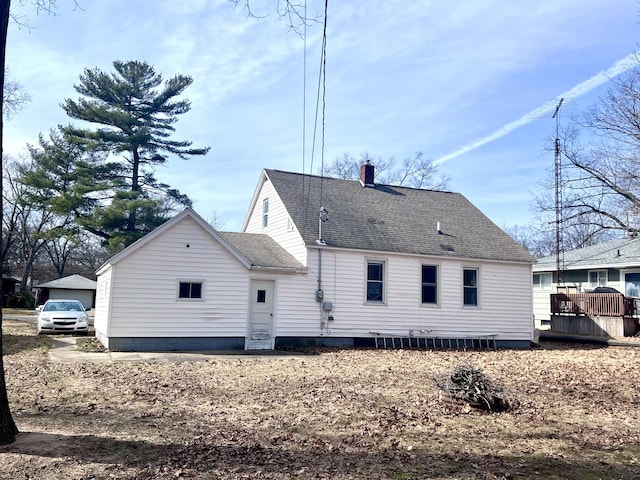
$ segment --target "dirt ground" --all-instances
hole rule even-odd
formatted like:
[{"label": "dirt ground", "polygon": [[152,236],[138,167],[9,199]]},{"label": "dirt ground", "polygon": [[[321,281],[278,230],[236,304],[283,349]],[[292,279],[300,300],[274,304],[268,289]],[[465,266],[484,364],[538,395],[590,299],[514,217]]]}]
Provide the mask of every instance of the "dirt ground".
[{"label": "dirt ground", "polygon": [[[51,363],[46,352],[51,339],[36,337],[30,323],[6,321],[5,326],[5,367],[13,416],[21,432],[14,444],[0,447],[0,479],[25,480],[75,479],[423,479],[640,479],[640,348],[604,347],[549,343],[537,349],[488,351],[330,350],[297,357],[217,357],[198,363],[157,363],[75,364]],[[487,376],[504,384],[518,400],[517,408],[504,413],[487,413],[441,401],[433,379],[463,362],[482,369]]]}]

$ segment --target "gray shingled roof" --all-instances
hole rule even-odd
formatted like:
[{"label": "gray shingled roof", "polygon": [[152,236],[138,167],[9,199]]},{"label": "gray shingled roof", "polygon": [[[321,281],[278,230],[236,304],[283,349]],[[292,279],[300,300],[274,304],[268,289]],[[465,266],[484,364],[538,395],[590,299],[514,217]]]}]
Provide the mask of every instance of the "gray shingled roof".
[{"label": "gray shingled roof", "polygon": [[[591,246],[564,252],[563,256],[564,260],[563,264],[565,270],[572,270],[592,267],[596,266],[605,267],[640,266],[640,238],[635,237],[627,237],[601,243]],[[539,271],[551,271],[556,269],[556,255],[539,258],[534,266],[534,270]]]},{"label": "gray shingled roof", "polygon": [[95,290],[97,286],[96,282],[80,275],[75,274],[66,277],[47,282],[37,285],[37,288],[53,288],[57,289],[80,290]]},{"label": "gray shingled roof", "polygon": [[218,232],[254,266],[263,268],[290,269],[302,269],[305,267],[299,262],[282,247],[270,237],[264,234],[239,233],[235,232]]},{"label": "gray shingled roof", "polygon": [[[330,246],[353,249],[464,258],[532,262],[533,258],[516,242],[491,221],[462,195],[457,193],[381,185],[362,187],[359,181],[345,180],[286,172],[268,169],[266,172],[307,245],[315,244],[318,237],[318,218],[320,205],[328,210],[328,219],[323,225],[323,240]],[[442,234],[437,233],[437,222],[440,222]]]}]

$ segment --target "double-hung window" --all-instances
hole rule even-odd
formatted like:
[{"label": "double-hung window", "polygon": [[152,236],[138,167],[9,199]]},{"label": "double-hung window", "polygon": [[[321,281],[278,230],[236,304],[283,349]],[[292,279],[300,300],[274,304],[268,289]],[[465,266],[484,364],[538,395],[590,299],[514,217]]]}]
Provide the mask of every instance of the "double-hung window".
[{"label": "double-hung window", "polygon": [[178,300],[199,300],[203,298],[203,282],[199,281],[179,281],[178,286]]},{"label": "double-hung window", "polygon": [[607,270],[594,270],[589,272],[589,288],[595,288],[601,286],[607,286],[608,277]]},{"label": "double-hung window", "polygon": [[438,304],[438,267],[435,265],[422,265],[422,289],[421,298],[423,304]]},{"label": "double-hung window", "polygon": [[463,268],[463,304],[466,306],[478,306],[479,270],[476,268]]},{"label": "double-hung window", "polygon": [[385,263],[380,261],[368,261],[367,266],[366,302],[370,303],[384,303],[384,273]]}]

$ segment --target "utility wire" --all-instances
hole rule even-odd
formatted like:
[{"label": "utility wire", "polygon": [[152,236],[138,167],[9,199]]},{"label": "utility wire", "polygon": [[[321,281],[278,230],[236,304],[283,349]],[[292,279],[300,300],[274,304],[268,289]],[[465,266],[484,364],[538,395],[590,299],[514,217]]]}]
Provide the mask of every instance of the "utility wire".
[{"label": "utility wire", "polygon": [[307,196],[304,202],[305,219],[304,224],[306,229],[308,214],[308,208],[310,195],[311,191],[310,186],[312,178],[311,178],[315,156],[315,151],[318,129],[318,119],[320,111],[320,101],[322,97],[322,134],[320,190],[320,208],[322,205],[322,176],[324,173],[324,137],[325,107],[326,103],[325,98],[326,84],[325,80],[326,60],[327,19],[328,0],[325,0],[323,35],[320,66],[319,68],[316,101],[316,105],[314,123],[309,176],[309,187],[306,194]]}]

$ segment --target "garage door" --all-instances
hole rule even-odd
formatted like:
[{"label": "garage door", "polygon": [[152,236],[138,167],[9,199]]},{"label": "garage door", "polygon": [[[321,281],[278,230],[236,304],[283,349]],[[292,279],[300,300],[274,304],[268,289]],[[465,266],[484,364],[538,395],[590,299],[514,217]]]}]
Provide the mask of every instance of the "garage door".
[{"label": "garage door", "polygon": [[93,292],[85,290],[73,290],[51,289],[49,296],[50,299],[70,299],[79,300],[83,304],[85,308],[93,308]]}]

